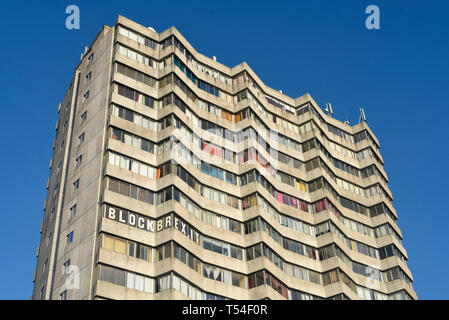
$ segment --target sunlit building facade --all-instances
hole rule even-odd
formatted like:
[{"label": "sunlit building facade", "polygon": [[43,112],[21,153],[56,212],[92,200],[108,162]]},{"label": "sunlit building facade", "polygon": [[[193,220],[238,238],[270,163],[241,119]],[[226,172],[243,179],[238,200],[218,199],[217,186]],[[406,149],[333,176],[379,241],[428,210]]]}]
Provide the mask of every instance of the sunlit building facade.
[{"label": "sunlit building facade", "polygon": [[352,127],[325,114],[309,94],[294,99],[266,86],[246,63],[230,68],[197,52],[174,27],[159,33],[120,16],[113,27],[104,26],[90,47],[86,48],[59,108],[45,204],[32,299],[417,299],[394,209],[378,141],[364,120]]}]

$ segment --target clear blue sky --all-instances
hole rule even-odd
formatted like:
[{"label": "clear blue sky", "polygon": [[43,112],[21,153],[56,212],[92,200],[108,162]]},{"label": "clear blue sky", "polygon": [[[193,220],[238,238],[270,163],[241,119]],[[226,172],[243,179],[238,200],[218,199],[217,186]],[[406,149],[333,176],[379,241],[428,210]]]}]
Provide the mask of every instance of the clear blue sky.
[{"label": "clear blue sky", "polygon": [[[39,229],[43,216],[42,206],[46,196],[45,184],[49,173],[48,165],[51,158],[58,104],[62,98],[85,46],[90,44],[103,24],[112,25],[119,13],[146,26],[151,26],[160,32],[174,25],[198,51],[208,56],[216,55],[219,61],[230,67],[246,61],[266,84],[295,98],[309,92],[322,107],[327,100],[332,102],[336,119],[357,123],[359,107],[364,106],[370,126],[380,141],[400,226],[405,236],[404,244],[409,256],[409,266],[415,278],[414,286],[421,299],[448,299],[449,267],[449,188],[445,181],[449,179],[449,117],[448,104],[449,46],[448,1],[275,1],[271,2],[257,1],[169,1],[165,6],[163,1],[3,1],[1,5],[2,50],[0,50],[1,75],[0,79],[2,136],[0,140],[2,217],[0,228],[0,238],[3,248],[0,253],[0,299],[28,299],[32,292],[32,277],[36,262],[35,252],[40,238]],[[65,25],[65,7],[70,4],[78,4],[81,14],[81,30],[66,30]],[[368,31],[365,27],[365,7],[371,4],[379,5],[381,29]]]}]

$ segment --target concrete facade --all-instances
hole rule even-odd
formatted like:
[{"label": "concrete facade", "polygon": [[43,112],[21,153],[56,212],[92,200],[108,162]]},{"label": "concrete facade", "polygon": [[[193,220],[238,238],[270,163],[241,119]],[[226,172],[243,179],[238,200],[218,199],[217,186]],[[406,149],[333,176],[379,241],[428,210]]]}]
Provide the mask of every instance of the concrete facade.
[{"label": "concrete facade", "polygon": [[364,121],[351,127],[325,114],[309,94],[293,99],[265,85],[245,62],[231,69],[197,52],[174,27],[159,33],[120,16],[113,27],[104,26],[77,66],[70,86],[60,105],[44,211],[32,299],[393,299],[417,299],[399,229],[378,140]]}]

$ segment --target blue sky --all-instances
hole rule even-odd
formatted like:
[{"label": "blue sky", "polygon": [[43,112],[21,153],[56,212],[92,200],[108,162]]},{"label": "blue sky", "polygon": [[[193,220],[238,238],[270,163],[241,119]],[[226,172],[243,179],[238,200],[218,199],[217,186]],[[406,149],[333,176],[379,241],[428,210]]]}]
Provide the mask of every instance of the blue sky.
[{"label": "blue sky", "polygon": [[[368,123],[381,142],[381,150],[399,218],[399,225],[405,235],[404,244],[409,256],[409,266],[415,278],[414,286],[420,299],[448,299],[449,233],[449,189],[445,182],[449,177],[448,107],[449,80],[449,25],[447,21],[449,1],[272,1],[181,1],[163,5],[161,1],[74,1],[54,1],[2,2],[0,22],[2,33],[0,92],[2,105],[1,174],[2,219],[0,237],[3,249],[0,253],[0,299],[29,299],[32,292],[32,277],[36,262],[35,252],[40,238],[39,229],[43,216],[42,206],[46,197],[45,183],[49,174],[48,164],[52,155],[51,145],[54,138],[58,104],[62,98],[85,46],[90,44],[103,24],[112,25],[120,14],[146,26],[151,26],[160,32],[174,25],[198,51],[232,67],[245,60],[266,84],[292,97],[310,93],[321,106],[331,100],[336,119],[358,122],[358,108],[364,106]],[[79,31],[65,29],[65,7],[71,4],[79,5],[81,22]],[[380,7],[380,30],[366,30],[365,25],[365,9],[370,3]]]}]

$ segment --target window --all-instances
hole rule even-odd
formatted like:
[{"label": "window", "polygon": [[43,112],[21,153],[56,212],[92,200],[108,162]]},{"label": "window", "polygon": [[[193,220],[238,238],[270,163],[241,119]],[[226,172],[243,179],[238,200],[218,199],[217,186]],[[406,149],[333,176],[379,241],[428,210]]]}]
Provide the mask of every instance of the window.
[{"label": "window", "polygon": [[74,232],[73,231],[69,233],[66,237],[66,244],[68,244],[72,243],[73,239],[73,236]]},{"label": "window", "polygon": [[58,190],[59,184],[56,184],[55,188],[54,186],[53,195],[53,199],[56,195]]},{"label": "window", "polygon": [[86,79],[87,81],[91,79],[92,75],[92,74],[91,70],[86,76]]},{"label": "window", "polygon": [[51,241],[52,234],[51,231],[47,238],[47,241],[46,246],[48,247],[49,246]]},{"label": "window", "polygon": [[89,64],[92,60],[93,62],[94,57],[94,53],[92,53],[88,58],[88,62]]},{"label": "window", "polygon": [[78,141],[79,145],[84,141],[85,137],[85,133],[84,132],[78,137]]},{"label": "window", "polygon": [[67,300],[67,290],[64,290],[60,295],[60,300]]},{"label": "window", "polygon": [[70,259],[68,259],[63,265],[63,274],[69,274],[70,272]]},{"label": "window", "polygon": [[82,161],[82,155],[81,155],[77,157],[76,160],[76,167],[79,167],[81,165]]},{"label": "window", "polygon": [[82,102],[85,103],[89,98],[89,91],[88,91],[83,95]]},{"label": "window", "polygon": [[78,190],[79,186],[79,179],[78,179],[74,182],[73,183],[73,191],[74,191]]},{"label": "window", "polygon": [[46,259],[43,266],[42,273],[44,276],[48,262],[48,258],[46,258]]},{"label": "window", "polygon": [[87,118],[87,111],[85,111],[81,116],[81,123],[83,123]]},{"label": "window", "polygon": [[[120,63],[116,63],[116,70],[117,72],[135,80],[148,85],[152,87],[155,87],[157,80],[147,75]],[[162,88],[166,85],[170,83],[171,77],[172,76],[167,76],[162,79],[159,83],[160,87],[158,88]]]},{"label": "window", "polygon": [[77,209],[77,205],[75,203],[70,209],[70,217],[74,216],[76,213]]},{"label": "window", "polygon": [[155,99],[131,88],[124,86],[120,84],[114,84],[114,92],[127,98],[151,108],[156,108],[161,105],[158,100]]}]

